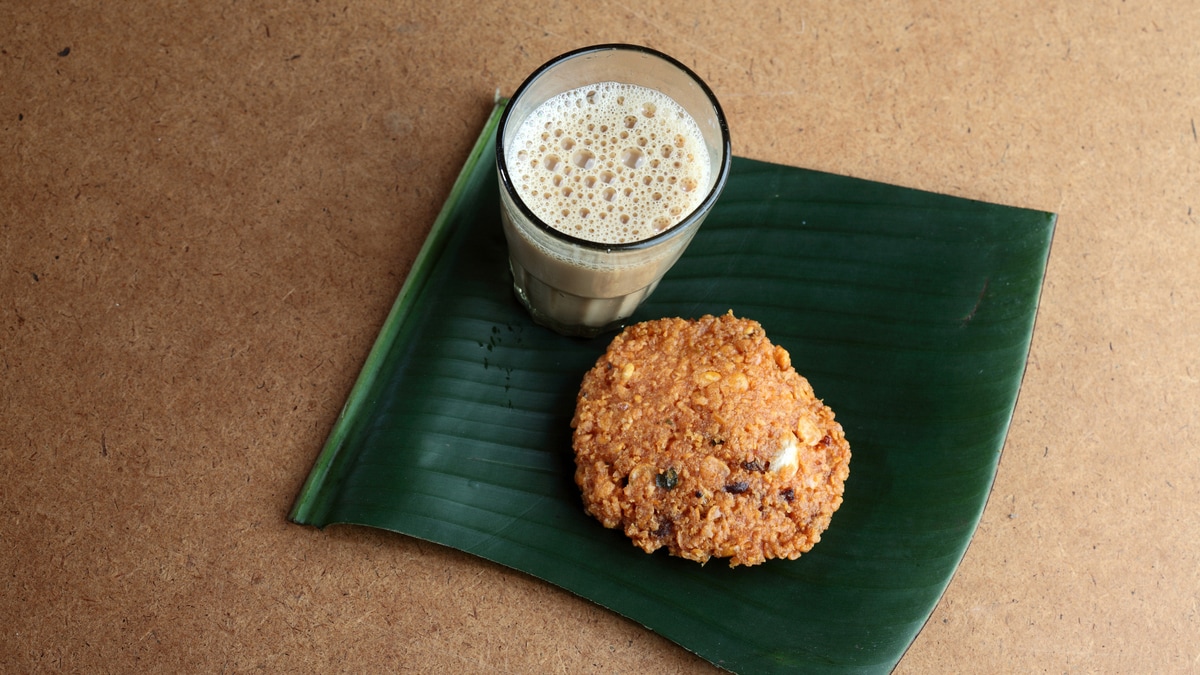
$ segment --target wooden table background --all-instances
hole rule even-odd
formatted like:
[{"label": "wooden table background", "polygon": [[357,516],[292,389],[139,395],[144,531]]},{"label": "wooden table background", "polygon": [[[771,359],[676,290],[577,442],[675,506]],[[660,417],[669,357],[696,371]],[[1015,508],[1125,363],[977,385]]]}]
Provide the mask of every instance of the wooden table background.
[{"label": "wooden table background", "polygon": [[662,49],[693,67],[713,86],[727,111],[736,154],[1061,214],[1023,388],[989,505],[959,572],[896,672],[1197,672],[1200,668],[1200,369],[1197,313],[1200,245],[1200,4],[1188,0],[1045,3],[1039,0],[866,2],[337,2],[8,2],[0,4],[0,639],[0,662],[10,671],[702,673],[711,666],[633,623],[537,580],[440,546],[361,528],[310,529],[284,519],[498,90],[508,95],[532,69],[558,53],[589,44],[624,40]]}]

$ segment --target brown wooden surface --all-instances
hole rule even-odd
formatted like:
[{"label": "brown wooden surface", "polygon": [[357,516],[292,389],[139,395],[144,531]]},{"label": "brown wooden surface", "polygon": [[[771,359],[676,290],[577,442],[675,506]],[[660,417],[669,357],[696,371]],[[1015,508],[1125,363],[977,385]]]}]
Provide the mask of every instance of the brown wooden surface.
[{"label": "brown wooden surface", "polygon": [[366,529],[289,526],[284,518],[497,92],[510,93],[529,71],[559,52],[600,41],[638,42],[672,53],[706,78],[726,106],[736,154],[1060,213],[1027,374],[991,500],[961,569],[897,672],[1194,672],[1200,668],[1200,325],[1200,4],[1193,2],[799,2],[282,2],[108,3],[0,2],[0,378],[0,660],[5,670],[115,672],[705,672],[704,662],[633,623],[536,580],[445,548]]}]

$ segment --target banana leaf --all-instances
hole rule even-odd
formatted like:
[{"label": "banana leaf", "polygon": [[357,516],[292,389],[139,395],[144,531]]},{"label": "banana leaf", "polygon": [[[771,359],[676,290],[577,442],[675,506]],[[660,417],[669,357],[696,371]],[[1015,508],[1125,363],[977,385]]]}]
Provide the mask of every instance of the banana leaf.
[{"label": "banana leaf", "polygon": [[735,157],[727,189],[691,246],[632,321],[669,316],[693,317],[728,312],[758,320],[842,422],[854,452],[843,504],[819,544],[799,559],[732,569],[718,560],[703,566],[658,552],[649,556],[584,513],[574,482],[569,423],[580,378],[604,350],[611,334],[590,340],[562,337],[533,324],[513,298],[500,222],[493,147],[502,100],[497,105],[415,262],[289,517],[302,525],[345,523],[384,528],[462,550],[537,577],[614,610],[732,672],[885,673],[896,664],[930,615],[964,554],[987,501],[1022,380],[1056,215]]}]

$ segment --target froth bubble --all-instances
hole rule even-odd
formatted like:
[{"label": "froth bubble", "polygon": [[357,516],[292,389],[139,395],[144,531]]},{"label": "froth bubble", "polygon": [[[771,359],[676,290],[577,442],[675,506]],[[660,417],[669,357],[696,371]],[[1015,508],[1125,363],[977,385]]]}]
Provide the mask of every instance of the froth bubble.
[{"label": "froth bubble", "polygon": [[641,111],[642,115],[648,118],[654,117],[656,111],[656,107],[653,103],[649,102],[644,102],[641,107]]},{"label": "froth bubble", "polygon": [[578,167],[582,169],[589,170],[595,165],[595,154],[589,150],[585,149],[579,149],[572,156],[572,162]]},{"label": "froth bubble", "polygon": [[553,171],[557,168],[560,162],[560,158],[556,155],[546,155],[543,161],[543,165],[546,170]]},{"label": "froth bubble", "polygon": [[622,152],[621,161],[626,167],[633,169],[640,168],[644,162],[645,157],[643,152],[637,148],[627,148]]},{"label": "froth bubble", "polygon": [[626,129],[631,129],[635,127],[637,123],[637,118],[631,115],[624,118],[624,125]]}]

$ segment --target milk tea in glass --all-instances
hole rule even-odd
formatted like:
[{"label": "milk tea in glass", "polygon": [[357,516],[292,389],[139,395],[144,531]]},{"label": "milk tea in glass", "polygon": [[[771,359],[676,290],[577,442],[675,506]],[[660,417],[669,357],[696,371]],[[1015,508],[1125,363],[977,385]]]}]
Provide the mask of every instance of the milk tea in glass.
[{"label": "milk tea in glass", "polygon": [[688,245],[727,181],[730,163],[730,139],[724,116],[711,90],[688,68],[662,53],[632,45],[600,45],[563,54],[535,71],[514,94],[500,122],[497,145],[497,165],[501,189],[501,212],[515,294],[536,322],[565,335],[592,336],[621,325],[645,300]]}]

